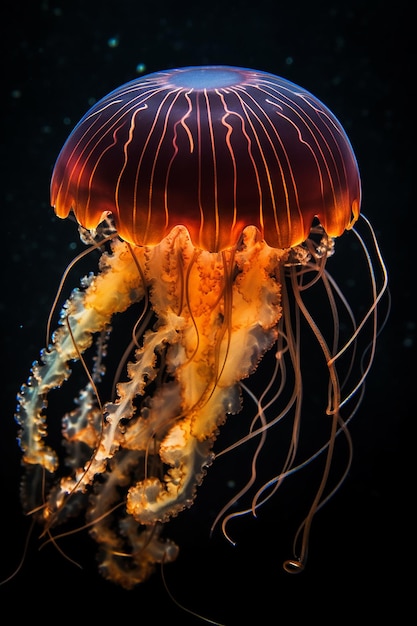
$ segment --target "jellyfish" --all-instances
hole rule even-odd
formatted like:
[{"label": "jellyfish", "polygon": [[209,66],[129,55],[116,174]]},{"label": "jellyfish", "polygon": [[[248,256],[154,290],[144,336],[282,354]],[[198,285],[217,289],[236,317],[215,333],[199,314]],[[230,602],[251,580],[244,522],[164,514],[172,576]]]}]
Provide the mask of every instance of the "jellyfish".
[{"label": "jellyfish", "polygon": [[[51,181],[51,204],[59,218],[75,218],[86,250],[79,257],[99,258],[96,269],[87,273],[64,301],[57,324],[18,395],[17,420],[23,468],[22,499],[24,509],[41,525],[43,539],[57,545],[71,522],[78,519],[97,544],[99,570],[105,578],[128,589],[148,579],[158,564],[174,562],[180,548],[166,535],[169,522],[193,505],[208,469],[220,457],[254,444],[246,456],[250,474],[214,520],[230,541],[229,524],[243,515],[256,515],[290,476],[305,469],[317,456],[324,460],[321,477],[295,538],[294,555],[283,564],[289,573],[303,570],[313,516],[339,487],[348,469],[331,481],[337,437],[347,443],[349,467],[351,446],[348,423],[357,410],[373,359],[379,326],[378,307],[386,287],[386,273],[372,225],[360,212],[361,184],[356,158],[344,129],[327,107],[311,93],[283,78],[262,71],[230,66],[202,66],[159,71],[124,84],[93,105],[73,130],[57,158]],[[318,345],[316,357],[326,369],[326,386],[320,412],[325,438],[314,452],[302,450],[304,390],[302,323]],[[327,267],[339,237],[349,230],[356,237],[357,251],[352,267],[361,259],[370,290],[358,319]],[[222,449],[219,443],[226,418],[238,421],[246,410],[250,416],[246,431]],[[263,448],[285,423],[284,433],[268,449],[269,478],[263,478]],[[50,407],[52,397],[61,411],[58,443],[49,431],[58,429]],[[108,354],[117,348],[118,365],[110,371]],[[321,316],[332,319],[331,330],[325,332],[320,325]],[[123,328],[124,339],[111,344],[115,328]],[[359,339],[367,329],[367,347],[359,351]],[[262,389],[250,382],[261,372]],[[366,240],[357,229],[359,222],[366,231]]]}]

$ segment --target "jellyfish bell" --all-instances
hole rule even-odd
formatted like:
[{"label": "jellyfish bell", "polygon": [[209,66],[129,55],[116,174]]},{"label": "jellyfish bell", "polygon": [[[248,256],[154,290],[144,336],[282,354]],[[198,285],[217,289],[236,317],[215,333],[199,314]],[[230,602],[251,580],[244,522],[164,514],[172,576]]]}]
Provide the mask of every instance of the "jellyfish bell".
[{"label": "jellyfish bell", "polygon": [[[22,492],[23,506],[33,513],[55,543],[59,540],[58,525],[83,514],[90,533],[99,546],[100,571],[105,577],[129,589],[148,578],[158,563],[174,561],[179,551],[175,543],[164,536],[167,523],[191,505],[212,461],[254,442],[256,451],[247,459],[253,475],[215,519],[225,530],[230,519],[256,512],[291,474],[306,467],[313,456],[325,458],[323,474],[299,533],[294,557],[284,565],[289,572],[304,567],[312,516],[337,487],[328,487],[336,438],[341,432],[348,441],[347,423],[358,407],[365,378],[372,362],[378,325],[377,306],[387,285],[383,263],[369,222],[362,216],[382,278],[376,278],[364,240],[359,236],[370,286],[369,311],[358,322],[326,266],[337,238],[359,221],[361,182],[353,149],[339,121],[317,98],[297,85],[274,75],[244,68],[206,66],[157,72],[125,84],[95,104],[75,127],[59,154],[51,180],[51,202],[59,218],[74,214],[84,240],[101,253],[98,272],[87,275],[64,303],[58,327],[19,394],[17,417],[25,474]],[[300,347],[300,318],[313,333],[329,376],[323,412],[329,422],[327,439],[313,455],[301,460],[297,446],[303,431],[303,371]],[[77,360],[85,367],[85,385],[76,391],[73,406],[62,408],[62,450],[55,450],[48,436],[48,394],[71,382],[71,368]],[[107,354],[113,323],[139,302],[143,308],[134,321],[109,395],[103,396]],[[257,473],[266,439],[274,436],[284,421],[290,426],[286,450],[269,479],[258,484]],[[247,432],[222,452],[214,449],[228,414],[239,416],[247,403],[252,416]],[[305,303],[304,294],[321,284],[334,325],[327,338]],[[251,377],[262,364],[265,353],[275,350],[276,364],[260,392],[251,389]],[[357,337],[369,327],[371,347],[357,364]],[[345,382],[339,382],[338,359],[351,353]],[[349,339],[343,342],[339,335],[341,315],[352,325]]]},{"label": "jellyfish bell", "polygon": [[196,67],[155,73],[131,82],[115,90],[93,107],[79,123],[62,149],[53,172],[51,200],[58,216],[66,217],[72,209],[80,224],[89,229],[97,227],[104,213],[111,211],[117,231],[124,240],[136,245],[156,245],[178,224],[186,226],[195,247],[215,252],[235,245],[245,226],[256,226],[270,247],[282,249],[300,244],[308,237],[314,217],[319,219],[328,236],[339,236],[358,219],[360,204],[360,182],[356,159],[344,130],[331,112],[311,94],[290,82],[270,74],[232,67]]}]

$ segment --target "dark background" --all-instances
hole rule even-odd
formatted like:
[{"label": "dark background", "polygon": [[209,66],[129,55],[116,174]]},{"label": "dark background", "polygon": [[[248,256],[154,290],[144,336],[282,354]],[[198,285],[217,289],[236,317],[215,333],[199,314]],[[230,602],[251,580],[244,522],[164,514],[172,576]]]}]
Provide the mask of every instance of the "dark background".
[{"label": "dark background", "polygon": [[[314,522],[308,565],[302,576],[288,576],[281,569],[282,560],[290,555],[292,535],[300,519],[288,509],[284,517],[288,523],[278,522],[279,500],[261,512],[258,520],[242,522],[237,548],[231,548],[217,532],[211,541],[204,502],[177,527],[183,549],[177,563],[166,568],[167,583],[177,601],[202,614],[231,626],[244,623],[271,624],[316,619],[328,624],[353,618],[376,619],[383,616],[402,624],[408,605],[414,534],[411,524],[411,459],[413,455],[411,425],[415,410],[411,376],[414,366],[416,318],[411,305],[415,214],[411,209],[411,135],[414,125],[410,102],[415,66],[411,51],[409,3],[347,2],[284,3],[277,1],[198,3],[59,1],[31,2],[24,10],[18,2],[2,4],[3,79],[2,182],[3,250],[1,312],[2,402],[0,429],[2,551],[0,562],[3,579],[13,571],[22,553],[28,523],[21,513],[18,495],[20,460],[14,421],[15,395],[44,344],[45,322],[61,273],[79,245],[73,223],[56,219],[49,205],[49,180],[56,157],[69,132],[94,101],[135,76],[144,64],[145,73],[184,65],[227,64],[266,70],[298,83],[323,100],[342,122],[356,151],[363,182],[363,211],[375,226],[389,271],[392,308],[389,322],[381,336],[364,403],[353,422],[354,460],[347,482]],[[39,552],[33,539],[23,570],[0,590],[3,624],[20,619],[64,619],[85,625],[115,618],[140,624],[177,622],[195,624],[202,622],[180,610],[169,598],[158,572],[146,585],[126,593],[98,576],[88,538],[65,542],[65,550],[84,564],[80,571],[49,546]],[[221,477],[213,473],[206,490],[214,492]]]}]

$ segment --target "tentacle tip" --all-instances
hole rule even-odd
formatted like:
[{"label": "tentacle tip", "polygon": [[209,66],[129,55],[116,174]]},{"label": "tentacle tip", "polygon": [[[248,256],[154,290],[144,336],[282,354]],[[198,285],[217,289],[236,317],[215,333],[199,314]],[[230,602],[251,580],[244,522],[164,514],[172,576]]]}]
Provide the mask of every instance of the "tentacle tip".
[{"label": "tentacle tip", "polygon": [[237,542],[232,539],[227,533],[223,533],[224,537],[227,541],[233,548],[237,546]]},{"label": "tentacle tip", "polygon": [[287,573],[292,574],[296,574],[300,573],[304,570],[305,564],[299,559],[290,559],[285,561],[284,560],[283,567],[284,569]]}]

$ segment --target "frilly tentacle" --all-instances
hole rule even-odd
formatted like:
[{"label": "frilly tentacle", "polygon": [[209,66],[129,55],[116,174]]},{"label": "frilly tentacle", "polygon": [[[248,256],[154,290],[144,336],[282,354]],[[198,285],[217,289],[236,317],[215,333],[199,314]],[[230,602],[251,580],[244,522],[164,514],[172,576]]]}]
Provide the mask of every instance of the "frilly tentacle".
[{"label": "frilly tentacle", "polygon": [[[240,382],[253,372],[262,356],[276,341],[278,324],[281,317],[279,267],[288,253],[269,248],[254,227],[246,227],[236,248],[217,253],[195,249],[185,228],[177,226],[158,246],[138,248],[115,240],[111,253],[103,255],[98,275],[83,280],[82,289],[74,291],[63,309],[60,326],[53,336],[52,343],[33,367],[31,378],[20,394],[17,420],[21,428],[20,439],[29,490],[33,468],[41,467],[54,475],[58,466],[58,455],[45,443],[47,395],[54,388],[59,388],[70,376],[69,362],[80,358],[96,337],[97,370],[75,401],[75,409],[62,418],[64,446],[68,456],[66,475],[56,479],[43,508],[43,520],[49,527],[79,513],[85,506],[91,534],[100,546],[101,572],[127,588],[146,579],[157,562],[174,560],[178,550],[174,544],[160,537],[163,524],[193,502],[197,489],[213,459],[212,448],[220,427],[228,414],[241,411]],[[157,321],[144,331],[126,368],[127,380],[117,383],[115,399],[102,405],[97,402],[95,387],[104,371],[103,333],[109,332],[113,316],[145,297]]]}]

